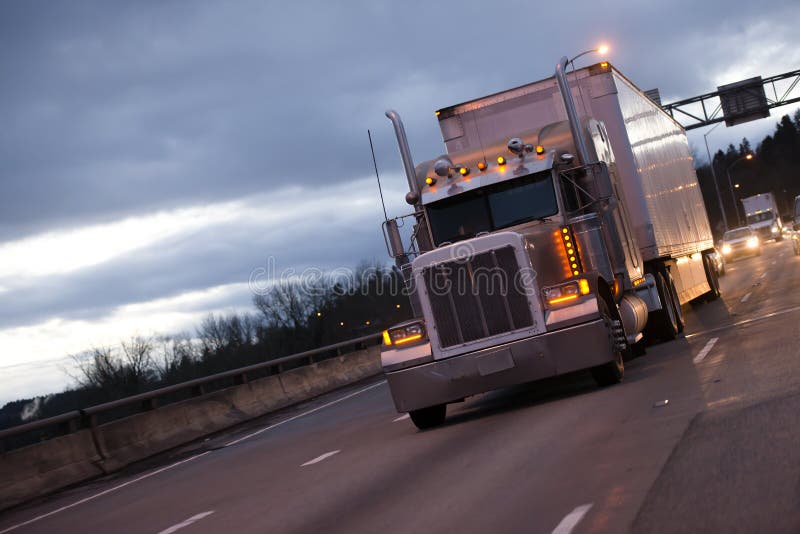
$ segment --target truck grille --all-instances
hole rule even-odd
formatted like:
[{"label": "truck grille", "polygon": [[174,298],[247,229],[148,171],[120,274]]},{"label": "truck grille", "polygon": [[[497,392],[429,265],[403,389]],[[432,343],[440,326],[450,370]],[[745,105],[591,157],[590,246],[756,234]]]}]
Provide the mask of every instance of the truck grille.
[{"label": "truck grille", "polygon": [[520,270],[513,247],[509,246],[478,254],[465,260],[456,260],[423,268],[423,277],[441,345],[444,348],[532,326],[533,320],[527,297],[518,278]]}]

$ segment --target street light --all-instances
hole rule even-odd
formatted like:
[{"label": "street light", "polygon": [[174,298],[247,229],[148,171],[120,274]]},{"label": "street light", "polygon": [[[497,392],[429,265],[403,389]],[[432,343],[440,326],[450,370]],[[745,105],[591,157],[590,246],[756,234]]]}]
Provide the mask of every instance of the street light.
[{"label": "street light", "polygon": [[722,123],[717,123],[716,125],[703,135],[711,169],[712,177],[714,184],[718,202],[720,211],[722,215],[725,231],[729,230],[726,213],[723,205],[716,175],[714,162],[711,157],[707,140],[707,136]]},{"label": "street light", "polygon": [[587,54],[596,52],[602,55],[606,55],[609,51],[609,47],[606,45],[601,45],[596,48],[584,51],[580,53],[574,57],[569,61],[572,65],[574,71],[574,61],[579,58]]},{"label": "street light", "polygon": [[733,189],[730,172],[733,167],[741,161],[746,160],[753,160],[753,153],[749,153],[737,159],[727,167],[726,172],[729,184],[729,188],[731,195],[734,207],[737,217],[738,225],[742,226],[741,220]]}]

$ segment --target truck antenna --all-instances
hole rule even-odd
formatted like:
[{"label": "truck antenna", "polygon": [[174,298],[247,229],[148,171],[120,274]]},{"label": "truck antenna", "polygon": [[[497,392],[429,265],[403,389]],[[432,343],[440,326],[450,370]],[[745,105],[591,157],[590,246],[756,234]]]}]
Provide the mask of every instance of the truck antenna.
[{"label": "truck antenna", "polygon": [[378,185],[382,205],[385,219],[388,221],[388,216],[385,205],[379,174],[377,166],[371,134],[370,130],[368,128],[368,135],[371,152]]}]

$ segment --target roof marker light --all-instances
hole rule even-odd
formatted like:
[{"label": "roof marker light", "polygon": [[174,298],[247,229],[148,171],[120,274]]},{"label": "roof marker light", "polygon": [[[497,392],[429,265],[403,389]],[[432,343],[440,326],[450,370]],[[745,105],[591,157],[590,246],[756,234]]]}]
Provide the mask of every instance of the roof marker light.
[{"label": "roof marker light", "polygon": [[485,161],[481,161],[477,163],[477,166],[480,171],[485,171],[487,167],[487,165]]},{"label": "roof marker light", "polygon": [[502,156],[498,156],[497,161],[497,163],[501,166],[505,165],[506,163],[506,159]]},{"label": "roof marker light", "polygon": [[431,186],[436,184],[436,178],[432,177],[428,176],[430,177],[426,177],[425,182],[428,186]]},{"label": "roof marker light", "polygon": [[469,174],[469,168],[464,166],[459,166],[458,168],[458,172],[463,176],[465,176]]},{"label": "roof marker light", "polygon": [[544,147],[541,145],[537,145],[535,148],[536,154],[538,155],[542,155],[545,151]]}]

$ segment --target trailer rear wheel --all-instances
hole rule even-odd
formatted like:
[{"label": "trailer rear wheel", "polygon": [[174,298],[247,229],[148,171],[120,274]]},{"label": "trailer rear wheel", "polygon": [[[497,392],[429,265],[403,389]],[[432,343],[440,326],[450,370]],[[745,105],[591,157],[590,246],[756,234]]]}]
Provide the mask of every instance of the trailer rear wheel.
[{"label": "trailer rear wheel", "polygon": [[712,260],[708,255],[703,255],[703,259],[705,271],[710,290],[710,291],[703,295],[703,297],[706,302],[710,302],[716,300],[721,295],[718,276]]},{"label": "trailer rear wheel", "polygon": [[412,421],[420,430],[428,429],[442,424],[446,417],[446,404],[437,405],[410,411],[409,414]]},{"label": "trailer rear wheel", "polygon": [[609,341],[614,352],[615,356],[613,360],[604,364],[591,369],[591,374],[598,385],[602,387],[610,386],[621,382],[624,377],[624,369],[623,352],[617,349],[612,330],[612,318],[608,303],[601,297],[598,301],[599,312],[609,332]]},{"label": "trailer rear wheel", "polygon": [[671,277],[667,272],[667,279],[659,272],[653,273],[657,292],[662,304],[662,309],[650,312],[644,333],[649,343],[652,343],[661,340],[670,341],[676,338],[682,326],[682,321],[678,320],[679,306],[675,301],[675,292]]}]

